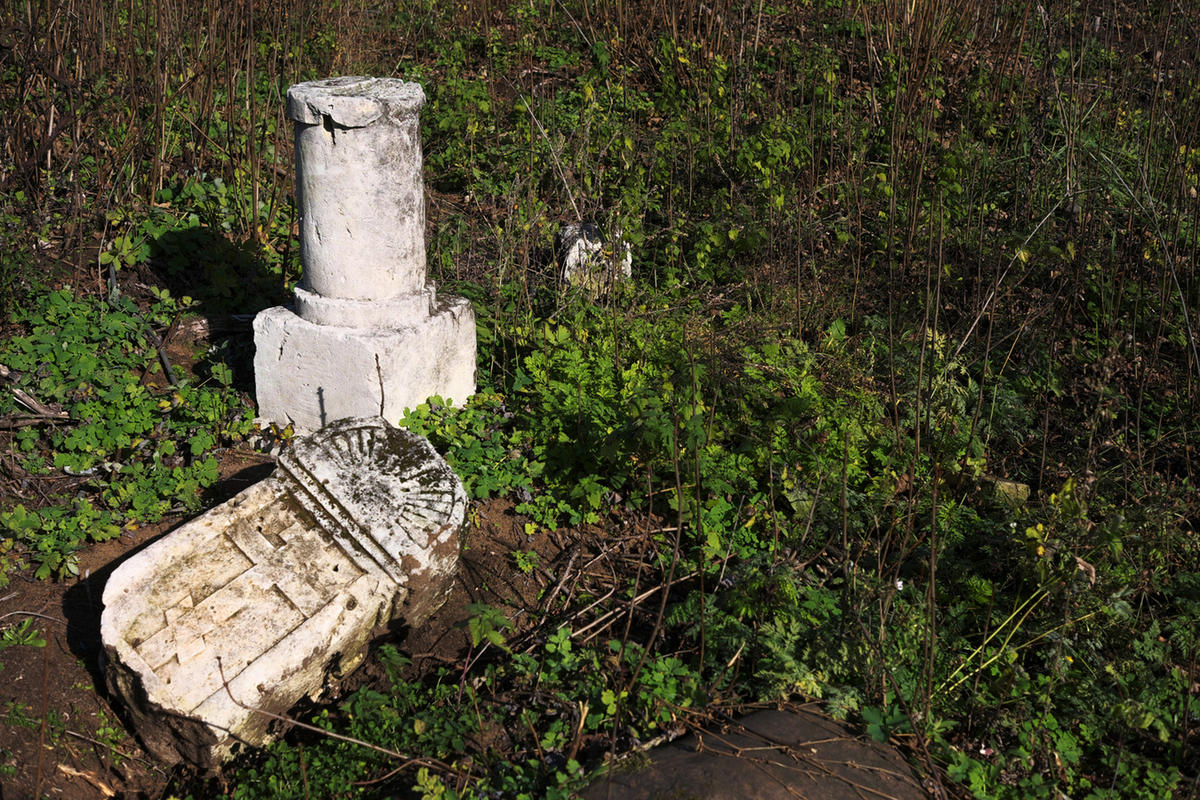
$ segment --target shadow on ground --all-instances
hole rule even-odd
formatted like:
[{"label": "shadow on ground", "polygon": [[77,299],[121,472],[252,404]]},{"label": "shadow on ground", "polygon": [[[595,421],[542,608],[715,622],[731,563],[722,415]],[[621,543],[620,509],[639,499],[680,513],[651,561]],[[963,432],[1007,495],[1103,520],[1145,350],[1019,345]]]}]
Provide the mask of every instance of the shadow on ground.
[{"label": "shadow on ground", "polygon": [[756,711],[732,723],[694,733],[645,754],[644,759],[630,759],[590,786],[581,796],[586,800],[763,800],[807,798],[814,800],[860,800],[865,797],[922,800],[928,796],[905,762],[894,749],[863,736],[807,706],[790,705],[783,708]]}]

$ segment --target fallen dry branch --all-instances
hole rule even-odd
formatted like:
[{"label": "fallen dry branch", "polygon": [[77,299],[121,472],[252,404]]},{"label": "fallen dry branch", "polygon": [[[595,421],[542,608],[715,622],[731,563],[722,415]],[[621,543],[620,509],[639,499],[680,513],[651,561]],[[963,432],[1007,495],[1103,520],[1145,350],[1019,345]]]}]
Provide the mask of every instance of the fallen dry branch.
[{"label": "fallen dry branch", "polygon": [[0,378],[11,384],[10,389],[16,401],[43,419],[65,419],[69,416],[66,411],[43,403],[38,400],[16,385],[17,378],[7,366],[0,364]]},{"label": "fallen dry branch", "polygon": [[62,422],[68,419],[66,412],[50,415],[42,414],[32,414],[8,415],[0,417],[0,429],[7,430],[12,430],[33,425],[48,423]]},{"label": "fallen dry branch", "polygon": [[322,736],[357,745],[403,761],[397,770],[412,766],[422,766],[436,769],[446,774],[452,774],[460,778],[471,779],[470,775],[465,774],[459,769],[440,760],[426,757],[414,757],[355,738],[337,733],[259,708],[246,705],[233,696],[224,672],[221,658],[217,656],[217,663],[223,687],[232,702],[239,707],[262,715],[274,720],[312,732]]},{"label": "fallen dry branch", "polygon": [[107,798],[116,797],[116,792],[96,775],[94,773],[82,771],[61,763],[57,765],[59,771],[68,776],[81,778],[86,781],[98,790],[102,796]]}]

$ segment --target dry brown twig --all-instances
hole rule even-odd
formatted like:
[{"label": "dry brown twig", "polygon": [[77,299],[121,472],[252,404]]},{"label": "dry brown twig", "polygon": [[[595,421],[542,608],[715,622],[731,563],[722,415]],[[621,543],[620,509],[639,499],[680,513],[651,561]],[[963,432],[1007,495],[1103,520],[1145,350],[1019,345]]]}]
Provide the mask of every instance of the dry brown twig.
[{"label": "dry brown twig", "polygon": [[116,792],[108,784],[103,781],[93,772],[87,772],[73,768],[60,762],[57,766],[58,770],[67,776],[81,778],[97,789],[103,797],[107,798],[116,797]]},{"label": "dry brown twig", "polygon": [[[664,589],[669,589],[679,584],[695,578],[699,573],[695,571],[672,580],[670,584],[663,584],[652,587],[631,600],[629,605],[636,606],[647,599]],[[604,614],[573,633],[573,637],[578,637],[595,627],[611,621],[625,610],[617,609]],[[580,641],[585,643],[595,638],[605,628],[601,628]],[[593,604],[575,614],[574,618],[579,616],[597,604]],[[606,599],[610,594],[601,599]]]},{"label": "dry brown twig", "polygon": [[448,774],[453,774],[461,778],[471,779],[471,776],[452,766],[437,759],[411,756],[352,737],[340,734],[256,707],[246,705],[233,696],[224,672],[221,658],[217,656],[217,664],[223,687],[227,695],[234,704],[241,708],[267,717],[271,719],[315,733],[322,736],[360,746],[403,761],[396,771],[411,766],[422,766],[434,768]]},{"label": "dry brown twig", "polygon": [[[10,389],[16,401],[34,413],[38,419],[68,419],[68,413],[60,408],[56,408],[41,402],[24,390],[15,385],[17,378],[7,366],[0,364],[0,378],[11,384]],[[6,416],[6,420],[12,418]]]},{"label": "dry brown twig", "polygon": [[156,771],[165,777],[167,773],[162,767],[151,761],[123,751],[110,744],[88,736],[76,731],[64,728],[63,733],[67,735],[88,743],[108,750],[124,759],[128,759],[137,762],[143,766]]}]

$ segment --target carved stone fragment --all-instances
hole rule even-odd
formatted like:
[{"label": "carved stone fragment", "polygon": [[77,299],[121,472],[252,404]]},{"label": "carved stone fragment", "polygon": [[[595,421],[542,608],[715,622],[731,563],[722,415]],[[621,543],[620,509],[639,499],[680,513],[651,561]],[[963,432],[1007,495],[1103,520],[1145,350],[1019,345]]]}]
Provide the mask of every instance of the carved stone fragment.
[{"label": "carved stone fragment", "polygon": [[282,715],[303,696],[318,697],[329,680],[336,680],[360,664],[371,639],[392,621],[419,626],[441,605],[450,590],[458,558],[458,535],[465,516],[466,495],[458,478],[425,439],[376,419],[347,419],[295,441],[272,476],[160,539],[120,565],[106,583],[101,629],[107,656],[107,680],[112,694],[124,701],[135,728],[148,750],[166,762],[186,761],[206,769],[218,765],[240,743],[257,747],[271,740],[274,719],[259,710]]}]

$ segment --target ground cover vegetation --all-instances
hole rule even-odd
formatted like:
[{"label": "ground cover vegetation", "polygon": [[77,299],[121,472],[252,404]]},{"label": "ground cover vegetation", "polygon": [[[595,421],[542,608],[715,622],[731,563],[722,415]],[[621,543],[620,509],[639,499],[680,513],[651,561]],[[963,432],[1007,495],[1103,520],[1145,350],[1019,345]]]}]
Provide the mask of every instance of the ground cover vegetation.
[{"label": "ground cover vegetation", "polygon": [[[1178,4],[1104,2],[652,2],[211,3],[199,14],[169,0],[106,4],[81,1],[0,11],[4,166],[0,167],[0,287],[10,322],[0,352],[4,441],[0,574],[69,579],[80,549],[134,525],[198,508],[216,477],[215,454],[252,434],[247,336],[234,335],[176,365],[162,347],[173,325],[252,312],[282,299],[299,274],[284,93],[291,82],[336,74],[394,75],[423,83],[430,277],[473,300],[479,320],[479,393],[460,408],[433,397],[402,421],[430,438],[461,474],[473,499],[511,498],[527,530],[639,530],[641,546],[621,552],[622,569],[549,590],[532,623],[504,607],[474,606],[464,661],[421,673],[391,644],[377,654],[383,678],[308,716],[313,726],[378,747],[303,732],[231,765],[218,787],[232,797],[568,797],[599,766],[746,702],[804,697],[906,749],[945,797],[1187,797],[1196,795],[1200,581],[1196,528],[1200,190],[1200,16]],[[635,277],[594,301],[559,285],[550,249],[556,225],[582,217],[631,243]],[[39,645],[36,620],[1,620],[0,647]],[[519,571],[547,571],[534,551],[513,551]],[[209,793],[176,776],[173,793]]]}]

